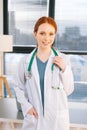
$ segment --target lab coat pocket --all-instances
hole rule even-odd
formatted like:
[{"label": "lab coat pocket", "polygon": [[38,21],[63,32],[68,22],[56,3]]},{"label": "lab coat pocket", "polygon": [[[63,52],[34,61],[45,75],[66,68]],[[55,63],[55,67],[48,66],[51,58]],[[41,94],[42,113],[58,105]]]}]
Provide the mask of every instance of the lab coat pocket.
[{"label": "lab coat pocket", "polygon": [[28,129],[32,130],[36,130],[37,123],[37,119],[32,115],[27,114],[24,119],[22,130],[30,130]]}]

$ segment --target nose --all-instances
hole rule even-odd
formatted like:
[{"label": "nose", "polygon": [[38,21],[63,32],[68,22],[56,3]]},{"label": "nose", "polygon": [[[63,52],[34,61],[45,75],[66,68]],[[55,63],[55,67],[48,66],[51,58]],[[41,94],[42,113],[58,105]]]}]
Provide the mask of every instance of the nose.
[{"label": "nose", "polygon": [[44,38],[46,40],[50,39],[49,38],[49,35],[47,33]]}]

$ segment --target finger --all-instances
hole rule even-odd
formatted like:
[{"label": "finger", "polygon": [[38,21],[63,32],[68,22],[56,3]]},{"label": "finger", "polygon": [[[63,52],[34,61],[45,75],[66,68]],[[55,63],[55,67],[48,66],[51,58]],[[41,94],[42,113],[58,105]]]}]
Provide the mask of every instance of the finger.
[{"label": "finger", "polygon": [[35,117],[36,118],[38,118],[38,116],[37,112],[34,111],[33,114]]}]

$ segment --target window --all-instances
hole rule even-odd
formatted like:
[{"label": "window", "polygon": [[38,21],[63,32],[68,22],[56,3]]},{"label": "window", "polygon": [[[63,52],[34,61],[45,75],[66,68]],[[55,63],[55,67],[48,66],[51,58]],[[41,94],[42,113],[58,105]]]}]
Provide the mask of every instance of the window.
[{"label": "window", "polygon": [[[7,29],[9,34],[13,35],[13,45],[14,45],[13,49],[13,53],[5,53],[4,57],[5,59],[5,73],[7,76],[8,82],[12,92],[15,97],[13,88],[15,84],[15,82],[14,81],[17,69],[17,66],[21,57],[25,55],[25,54],[30,52],[34,47],[36,45],[34,37],[33,32],[34,25],[37,19],[42,16],[47,16],[48,14],[48,10],[49,0],[8,0],[8,5],[7,6],[5,4],[7,4],[7,2],[4,0],[4,8],[6,9],[6,7],[8,6],[8,16],[6,16],[8,20],[8,29]],[[7,93],[6,88],[5,91],[5,95],[8,96]],[[7,22],[5,20],[6,24],[7,26]]]},{"label": "window", "polygon": [[48,15],[48,1],[46,0],[8,0],[8,10],[9,18],[8,16],[9,20],[8,19],[9,23],[9,34],[13,35],[14,41],[14,45],[36,45],[33,34],[33,28],[35,23],[38,18],[44,15]]},{"label": "window", "polygon": [[[28,53],[28,46],[31,45],[36,45],[33,35],[33,27],[35,23],[36,20],[43,15],[48,15],[48,6],[50,3],[51,7],[54,5],[53,2],[55,3],[55,11],[51,10],[52,16],[55,16],[55,19],[58,25],[58,32],[55,41],[55,45],[58,49],[63,51],[64,52],[69,54],[74,75],[75,87],[75,91],[69,96],[69,100],[72,101],[78,101],[87,102],[87,76],[87,28],[87,1],[85,0],[72,0],[74,1],[66,0],[67,1],[61,0],[49,0],[49,2],[46,0],[15,0],[13,1],[9,0],[8,4],[9,24],[9,34],[12,34],[14,39],[14,50],[17,45],[21,47],[19,50],[17,46],[16,52],[19,52],[22,48],[22,52],[24,51],[26,54],[26,50]],[[15,65],[16,58],[18,55],[18,59],[17,62],[24,54],[24,53],[8,53],[6,54],[5,55],[5,64],[6,62],[5,71],[6,75],[8,75],[9,79],[15,76],[15,71],[14,73],[13,67],[15,68],[17,64]],[[11,66],[9,70],[9,62]],[[55,12],[55,15],[52,14]],[[27,48],[23,48],[26,46]],[[52,9],[54,8],[49,8]]]},{"label": "window", "polygon": [[[13,96],[15,97],[14,87],[16,84],[15,80],[16,81],[17,68],[19,63],[19,62],[22,57],[25,57],[23,56],[27,54],[25,53],[6,53],[4,54],[5,66],[5,74],[7,77],[8,83],[11,90]],[[4,90],[6,98],[8,95],[7,91],[5,88]]]},{"label": "window", "polygon": [[75,87],[74,85],[75,89],[74,91],[69,97],[69,101],[74,101],[83,102],[87,102],[87,55],[78,55],[74,54],[76,55],[70,55],[71,63],[72,68],[74,76],[74,83]]},{"label": "window", "polygon": [[60,49],[70,51],[70,50],[77,51],[87,51],[87,1],[85,0],[72,0],[74,1],[66,0],[67,1],[61,0],[56,0],[55,7],[55,18],[58,24],[58,32],[56,40],[56,46]]},{"label": "window", "polygon": [[55,46],[59,49],[63,51],[68,53],[72,53],[72,55],[70,54],[71,63],[73,72],[74,73],[75,89],[73,93],[69,96],[69,100],[72,101],[78,101],[87,102],[87,1],[85,0],[72,0],[74,1],[66,0],[67,1],[61,0],[56,0],[55,3],[55,19],[58,25],[58,31],[57,36],[55,42]]}]

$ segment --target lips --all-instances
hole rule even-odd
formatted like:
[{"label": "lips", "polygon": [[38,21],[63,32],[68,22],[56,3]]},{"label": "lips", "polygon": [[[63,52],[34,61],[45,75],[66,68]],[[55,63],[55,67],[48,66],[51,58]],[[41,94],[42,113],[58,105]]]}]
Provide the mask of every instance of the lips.
[{"label": "lips", "polygon": [[45,42],[41,42],[45,45],[49,45],[50,43]]}]

